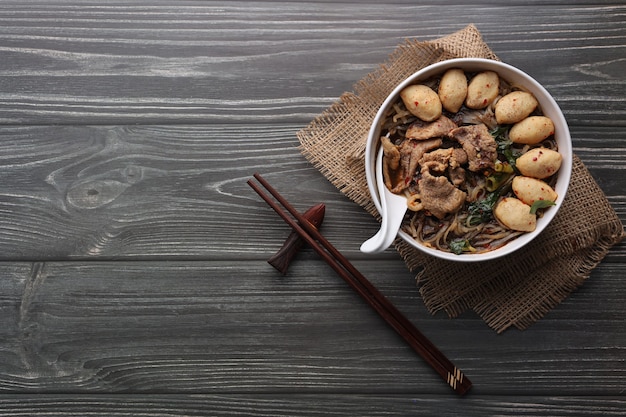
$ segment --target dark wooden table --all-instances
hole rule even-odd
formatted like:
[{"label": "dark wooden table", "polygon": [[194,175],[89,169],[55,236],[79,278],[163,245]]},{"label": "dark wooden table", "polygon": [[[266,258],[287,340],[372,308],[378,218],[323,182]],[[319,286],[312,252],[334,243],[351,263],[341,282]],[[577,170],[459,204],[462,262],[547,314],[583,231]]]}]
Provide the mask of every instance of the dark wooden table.
[{"label": "dark wooden table", "polygon": [[[0,2],[0,415],[92,416],[319,415],[540,416],[626,415],[626,244],[617,245],[578,291],[526,331],[510,330],[498,335],[472,313],[454,319],[426,312],[413,276],[393,249],[374,257],[361,255],[358,245],[377,230],[378,222],[339,192],[299,153],[296,133],[379,64],[406,38],[432,40],[474,23],[497,55],[540,80],[559,102],[571,127],[574,147],[621,217],[626,220],[626,11],[625,2],[539,1],[420,2],[318,2],[142,1],[130,2],[14,0]],[[283,278],[265,262],[290,232],[245,183],[258,170],[302,210],[321,201],[328,205],[323,233],[473,380],[475,388],[465,397],[457,397],[411,349],[308,248]]]}]

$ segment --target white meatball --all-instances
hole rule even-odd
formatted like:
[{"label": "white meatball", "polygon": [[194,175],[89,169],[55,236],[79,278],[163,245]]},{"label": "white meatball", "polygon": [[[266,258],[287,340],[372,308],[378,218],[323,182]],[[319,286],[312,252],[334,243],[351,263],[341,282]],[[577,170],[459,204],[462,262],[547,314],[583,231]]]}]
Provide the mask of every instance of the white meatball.
[{"label": "white meatball", "polygon": [[494,209],[494,214],[497,220],[506,227],[513,230],[525,232],[531,232],[535,230],[536,226],[536,215],[530,213],[530,206],[515,198],[503,198],[498,203]]}]

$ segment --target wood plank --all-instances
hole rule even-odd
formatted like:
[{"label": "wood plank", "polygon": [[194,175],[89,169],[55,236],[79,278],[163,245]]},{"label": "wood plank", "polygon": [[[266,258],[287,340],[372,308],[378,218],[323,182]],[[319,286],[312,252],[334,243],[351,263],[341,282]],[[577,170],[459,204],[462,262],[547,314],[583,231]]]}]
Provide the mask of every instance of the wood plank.
[{"label": "wood plank", "polygon": [[[277,250],[289,229],[276,219],[276,215],[264,207],[256,195],[245,183],[255,171],[264,172],[301,210],[324,200],[329,206],[328,223],[335,236],[345,235],[346,229],[336,230],[333,219],[344,220],[344,211],[349,211],[370,224],[355,241],[361,241],[377,227],[370,217],[340,194],[298,153],[294,126],[274,126],[252,127],[204,126],[92,127],[7,127],[0,130],[3,138],[0,142],[4,163],[1,169],[5,184],[0,196],[3,259],[55,259],[79,256],[112,258],[120,256],[139,257],[165,256],[173,251],[183,257],[222,257],[227,260],[242,255],[267,257],[270,251]],[[346,223],[350,230],[353,219]],[[244,235],[255,239],[241,239]]]},{"label": "wood plank", "polygon": [[[147,3],[123,7],[76,2],[68,4],[60,3],[15,2],[0,7],[0,50],[5,58],[0,66],[0,77],[6,81],[0,94],[0,123],[60,124],[199,123],[262,123],[269,120],[307,123],[362,77],[376,68],[406,38],[433,39],[463,28],[467,24],[448,19],[450,15],[463,16],[464,22],[476,22],[486,41],[503,60],[524,69],[549,88],[573,124],[624,126],[626,85],[623,75],[626,55],[624,27],[626,7],[622,4],[574,6],[548,6],[529,10],[528,6],[489,6],[467,7],[466,3],[449,5],[444,15],[439,4],[396,4],[393,14],[381,13],[382,5],[374,4],[363,5],[314,3],[276,3],[275,8],[264,3],[197,2],[151,5]],[[415,25],[415,19],[429,15],[429,25]]]},{"label": "wood plank", "polygon": [[[327,203],[328,209],[323,229],[329,240],[352,256],[358,256],[358,245],[377,230],[377,221],[338,191],[301,156],[295,135],[300,125],[267,125],[253,126],[215,125],[139,126],[7,126],[0,128],[0,176],[5,179],[0,194],[0,259],[47,260],[86,258],[106,259],[172,257],[194,259],[265,259],[280,246],[289,231],[245,183],[255,171],[261,172],[291,201],[302,210],[320,202]],[[574,142],[582,145],[575,148],[625,220],[625,180],[620,163],[626,156],[626,148],[620,130],[588,128],[573,129]]]},{"label": "wood plank", "polygon": [[126,415],[151,417],[200,416],[266,415],[279,416],[306,416],[317,415],[346,417],[351,416],[425,415],[447,416],[470,415],[508,415],[543,416],[548,412],[552,415],[600,415],[610,417],[622,416],[626,401],[621,397],[601,396],[555,397],[529,396],[477,396],[469,395],[463,398],[443,396],[426,396],[419,395],[407,396],[388,394],[371,395],[353,394],[306,394],[275,395],[225,394],[216,395],[208,394],[179,395],[163,394],[129,395],[119,394],[100,395],[88,394],[79,396],[58,394],[48,395],[0,395],[0,409],[9,415],[82,416],[87,415],[109,417],[113,415]]},{"label": "wood plank", "polygon": [[[382,320],[319,260],[302,260],[294,264],[288,277],[282,277],[264,262],[92,262],[0,264],[0,293],[4,294],[0,347],[0,389],[5,393],[52,392],[285,393],[393,393],[411,395],[418,392],[448,395],[450,389]],[[622,282],[626,267],[623,263],[602,263],[583,287],[526,332],[512,330],[498,336],[471,312],[451,321],[443,315],[431,316],[426,312],[411,274],[399,260],[356,262],[356,266],[447,355],[473,380],[476,394],[523,395],[622,395],[626,368],[621,367],[626,336],[622,315],[626,289]]]},{"label": "wood plank", "polygon": [[[406,38],[435,39],[474,22],[500,58],[523,69],[543,83],[562,106],[572,130],[575,149],[626,223],[625,143],[626,97],[626,5],[618,1],[531,1],[513,5],[491,0],[445,2],[446,14],[440,1],[323,1],[251,2],[141,0],[136,2],[9,0],[0,3],[0,262],[0,415],[148,415],[440,415],[625,415],[624,380],[626,242],[616,246],[580,289],[527,331],[510,330],[498,336],[470,311],[456,319],[427,314],[413,278],[393,249],[375,258],[359,254],[358,244],[377,230],[377,222],[332,187],[298,152],[295,133],[379,64]],[[255,170],[263,173],[302,210],[322,200],[329,205],[323,232],[474,381],[474,391],[460,399],[309,249],[305,249],[284,278],[264,262],[289,232],[244,183]]]}]

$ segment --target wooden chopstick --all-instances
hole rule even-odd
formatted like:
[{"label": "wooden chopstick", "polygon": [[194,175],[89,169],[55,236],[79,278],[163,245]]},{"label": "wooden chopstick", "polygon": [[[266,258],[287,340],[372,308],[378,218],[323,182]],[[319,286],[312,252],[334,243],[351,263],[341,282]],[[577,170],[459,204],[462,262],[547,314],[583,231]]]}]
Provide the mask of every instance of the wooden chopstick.
[{"label": "wooden chopstick", "polygon": [[[457,393],[462,395],[468,391],[472,385],[471,381],[428,339],[372,284],[305,218],[259,174],[254,174],[254,178],[277,200],[280,205],[271,198],[255,183],[251,179],[247,182],[261,198],[307,243],[360,295],[365,299],[373,309],[440,375]],[[281,204],[291,215],[283,210]]]}]

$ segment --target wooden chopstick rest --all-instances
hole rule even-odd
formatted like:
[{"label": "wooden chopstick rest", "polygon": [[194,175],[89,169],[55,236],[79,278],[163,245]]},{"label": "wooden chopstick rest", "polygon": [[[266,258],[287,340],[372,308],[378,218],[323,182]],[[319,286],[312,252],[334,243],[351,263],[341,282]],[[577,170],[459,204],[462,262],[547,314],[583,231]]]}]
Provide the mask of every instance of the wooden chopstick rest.
[{"label": "wooden chopstick rest", "polygon": [[[285,275],[291,262],[303,245],[304,241],[293,229],[282,246],[267,262],[284,275]],[[323,221],[325,213],[325,204],[321,203],[308,209],[302,216],[311,223],[314,227],[319,228]]]}]

